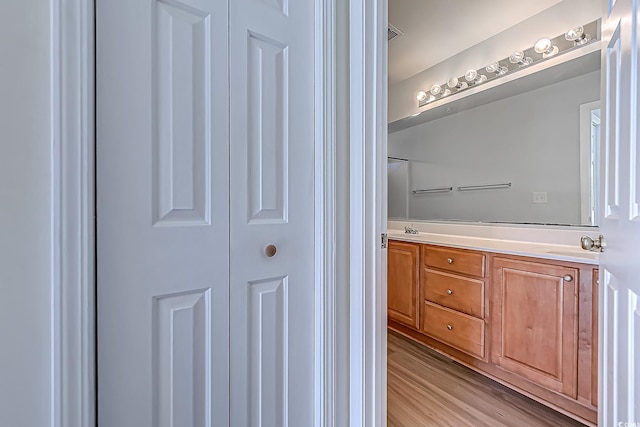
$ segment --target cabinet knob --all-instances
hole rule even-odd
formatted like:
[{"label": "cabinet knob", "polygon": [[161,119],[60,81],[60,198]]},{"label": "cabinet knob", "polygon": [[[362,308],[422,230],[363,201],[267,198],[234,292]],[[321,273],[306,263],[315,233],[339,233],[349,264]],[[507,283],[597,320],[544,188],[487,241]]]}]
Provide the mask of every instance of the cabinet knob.
[{"label": "cabinet knob", "polygon": [[573,281],[573,277],[570,275],[566,275],[563,277],[564,281],[569,282]]},{"label": "cabinet knob", "polygon": [[447,258],[447,263],[452,264],[454,262],[453,258]]},{"label": "cabinet knob", "polygon": [[450,324],[447,324],[447,328],[450,332],[453,328],[454,327]]},{"label": "cabinet knob", "polygon": [[453,294],[453,290],[449,289],[448,288],[447,293],[448,295],[452,295]]},{"label": "cabinet knob", "polygon": [[265,253],[267,257],[273,257],[276,253],[277,252],[277,248],[275,245],[271,244],[265,247]]}]

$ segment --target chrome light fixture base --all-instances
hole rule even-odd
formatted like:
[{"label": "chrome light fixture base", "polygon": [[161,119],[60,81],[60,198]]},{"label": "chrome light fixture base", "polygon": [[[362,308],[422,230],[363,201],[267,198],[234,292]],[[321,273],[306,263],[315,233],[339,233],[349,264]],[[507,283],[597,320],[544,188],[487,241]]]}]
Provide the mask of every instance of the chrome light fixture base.
[{"label": "chrome light fixture base", "polygon": [[[437,100],[454,95],[467,89],[493,80],[527,67],[538,62],[588,44],[593,41],[599,40],[600,25],[599,20],[571,29],[565,33],[553,38],[541,38],[532,46],[526,49],[515,51],[508,57],[492,62],[482,69],[470,69],[461,76],[451,77],[446,84],[433,84],[429,90],[422,90],[417,93],[417,99],[419,108]],[[594,38],[589,34],[595,34]],[[486,74],[479,74],[486,71]]]}]

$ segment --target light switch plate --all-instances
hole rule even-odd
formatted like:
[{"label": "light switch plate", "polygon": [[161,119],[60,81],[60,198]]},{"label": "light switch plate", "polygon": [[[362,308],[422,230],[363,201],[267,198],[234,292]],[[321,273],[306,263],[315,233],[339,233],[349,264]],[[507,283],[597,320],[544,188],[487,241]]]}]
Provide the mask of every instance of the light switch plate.
[{"label": "light switch plate", "polygon": [[544,204],[548,203],[547,192],[533,192],[533,203],[536,204]]}]

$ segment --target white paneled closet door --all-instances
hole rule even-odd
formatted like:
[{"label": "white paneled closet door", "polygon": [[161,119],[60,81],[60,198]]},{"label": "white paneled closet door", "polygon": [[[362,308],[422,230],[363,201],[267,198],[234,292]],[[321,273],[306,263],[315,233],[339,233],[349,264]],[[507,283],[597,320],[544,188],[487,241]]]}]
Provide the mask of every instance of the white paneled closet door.
[{"label": "white paneled closet door", "polygon": [[602,215],[600,229],[605,239],[606,247],[600,258],[600,293],[599,362],[599,426],[639,425],[640,419],[640,307],[640,185],[639,109],[640,93],[638,66],[640,39],[638,0],[607,0],[602,29],[603,110],[602,123]]},{"label": "white paneled closet door", "polygon": [[96,2],[97,58],[97,198],[98,415],[100,427],[301,426],[312,425],[313,413],[314,168],[313,1],[263,0],[100,0]]},{"label": "white paneled closet door", "polygon": [[313,418],[314,332],[314,171],[314,2],[309,0],[235,0],[230,2],[231,114],[231,331],[231,426],[311,426]]}]

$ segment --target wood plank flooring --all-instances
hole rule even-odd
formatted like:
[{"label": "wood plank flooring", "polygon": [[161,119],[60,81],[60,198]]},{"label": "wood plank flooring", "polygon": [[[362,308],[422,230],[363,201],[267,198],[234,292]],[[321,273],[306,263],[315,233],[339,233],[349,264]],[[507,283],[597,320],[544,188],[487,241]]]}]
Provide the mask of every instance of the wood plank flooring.
[{"label": "wood plank flooring", "polygon": [[544,406],[429,349],[390,331],[388,335],[388,427],[430,427],[449,426],[498,427],[503,426],[532,427],[547,426],[551,427],[580,426],[584,425]]}]

